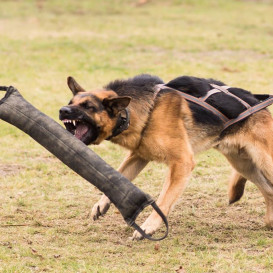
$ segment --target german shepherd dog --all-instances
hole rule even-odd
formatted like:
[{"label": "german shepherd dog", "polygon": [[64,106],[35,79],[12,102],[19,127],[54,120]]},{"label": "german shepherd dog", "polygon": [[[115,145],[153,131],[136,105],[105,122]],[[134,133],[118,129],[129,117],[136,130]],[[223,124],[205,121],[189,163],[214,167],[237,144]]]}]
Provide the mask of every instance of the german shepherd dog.
[{"label": "german shepherd dog", "polygon": [[[265,109],[261,110],[228,128],[223,132],[223,122],[209,110],[186,100],[180,95],[182,91],[197,97],[204,96],[211,89],[210,83],[223,87],[224,83],[215,80],[184,76],[178,77],[165,85],[177,90],[166,88],[158,92],[156,85],[164,83],[161,79],[155,76],[144,74],[125,80],[117,80],[110,83],[101,90],[87,91],[80,86],[72,77],[68,77],[68,85],[74,95],[68,105],[61,108],[59,117],[64,123],[67,129],[87,145],[92,144],[99,144],[104,140],[109,140],[126,148],[130,151],[118,170],[130,180],[134,179],[146,165],[150,161],[164,162],[169,167],[167,177],[160,194],[157,203],[164,214],[168,215],[177,200],[185,188],[195,164],[193,155],[210,148],[215,148],[225,156],[233,167],[233,172],[229,184],[229,202],[234,203],[242,197],[246,181],[250,180],[258,187],[264,196],[267,210],[265,220],[267,226],[273,228],[273,120],[269,111]],[[223,110],[230,119],[236,116],[243,106],[235,99],[230,96],[223,98],[221,94],[216,94],[213,99],[218,108]],[[162,220],[154,210],[141,227],[149,234],[153,234],[159,227]],[[105,195],[93,207],[91,215],[94,220],[106,213],[110,205],[110,201]],[[237,88],[231,88],[230,92],[241,98],[252,106],[259,102],[250,92]],[[136,230],[133,235],[133,239],[141,239],[141,235]]]}]

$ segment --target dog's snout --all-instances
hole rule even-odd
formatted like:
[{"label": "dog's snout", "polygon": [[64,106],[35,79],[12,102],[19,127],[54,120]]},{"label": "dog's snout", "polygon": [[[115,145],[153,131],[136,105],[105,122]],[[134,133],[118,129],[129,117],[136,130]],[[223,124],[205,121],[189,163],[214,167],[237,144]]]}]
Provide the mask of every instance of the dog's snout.
[{"label": "dog's snout", "polygon": [[72,111],[70,107],[66,106],[62,107],[59,111],[60,116],[61,115],[66,114],[70,114]]}]

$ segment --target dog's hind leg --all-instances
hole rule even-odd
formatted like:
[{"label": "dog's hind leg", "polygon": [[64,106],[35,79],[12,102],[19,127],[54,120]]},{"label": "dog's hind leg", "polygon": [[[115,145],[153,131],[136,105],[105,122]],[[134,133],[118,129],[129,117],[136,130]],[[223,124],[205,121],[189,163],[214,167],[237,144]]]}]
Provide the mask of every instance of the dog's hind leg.
[{"label": "dog's hind leg", "polygon": [[237,179],[242,181],[238,183],[245,183],[245,178],[253,182],[259,189],[263,195],[265,199],[266,205],[266,209],[265,222],[267,226],[273,228],[273,162],[271,156],[268,152],[268,150],[259,148],[254,150],[252,144],[249,148],[245,148],[244,156],[242,157],[238,154],[232,154],[226,155],[228,159],[234,168],[242,175],[238,175]]},{"label": "dog's hind leg", "polygon": [[238,173],[234,178],[233,182],[231,182],[230,193],[231,201],[236,200],[236,192],[233,188],[237,189],[238,196],[242,193],[243,186],[245,183],[245,179],[252,181],[257,186],[264,196],[266,204],[266,212],[265,219],[266,225],[273,228],[273,120],[269,112],[270,111],[262,110],[252,115],[241,128],[237,133],[226,136],[218,146],[219,150],[227,157],[233,167]]},{"label": "dog's hind leg", "polygon": [[258,187],[261,191],[265,199],[267,209],[265,217],[265,220],[266,226],[272,229],[273,229],[273,187],[271,182],[267,181],[267,186],[263,186],[257,185]]},{"label": "dog's hind leg", "polygon": [[[269,179],[265,173],[261,170],[257,168],[255,171],[255,175],[253,179],[253,181],[260,190],[263,195],[265,199],[266,206],[265,223],[269,228],[273,228],[273,176]],[[271,165],[271,168],[273,168],[273,165]]]},{"label": "dog's hind leg", "polygon": [[[129,180],[131,181],[140,173],[143,168],[147,165],[148,161],[144,160],[136,155],[130,152],[129,156],[127,156],[118,169],[119,172],[123,175]],[[96,221],[99,217],[104,215],[108,210],[110,206],[111,202],[107,196],[103,195],[99,201],[93,206],[91,213],[91,218]]]},{"label": "dog's hind leg", "polygon": [[229,204],[232,204],[238,201],[243,195],[245,186],[247,179],[235,170],[234,169],[230,180],[229,183],[228,193],[229,197]]},{"label": "dog's hind leg", "polygon": [[[265,222],[268,227],[273,228],[273,163],[272,156],[268,153],[267,149],[260,149],[259,152],[251,150],[252,156],[254,157],[255,155],[254,161],[254,165],[255,163],[257,167],[255,171],[255,177],[253,178],[253,182],[255,183],[262,193],[265,199],[267,209],[265,217]],[[267,148],[269,147],[264,147]]]}]

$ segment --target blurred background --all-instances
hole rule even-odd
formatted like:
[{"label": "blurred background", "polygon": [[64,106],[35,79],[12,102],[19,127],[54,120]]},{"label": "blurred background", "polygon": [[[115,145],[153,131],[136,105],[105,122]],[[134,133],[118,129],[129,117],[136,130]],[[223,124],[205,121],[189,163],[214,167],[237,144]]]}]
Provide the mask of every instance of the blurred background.
[{"label": "blurred background", "polygon": [[12,84],[24,91],[37,89],[33,96],[33,102],[42,103],[39,96],[43,96],[43,104],[53,105],[56,98],[63,104],[63,97],[67,94],[66,77],[72,75],[87,88],[103,86],[113,79],[130,77],[140,73],[158,74],[165,82],[181,74],[220,79],[230,85],[238,86],[258,92],[268,92],[273,89],[272,77],[273,73],[273,30],[272,1],[255,0],[183,0],[116,0],[110,1],[36,0],[18,1],[0,0],[0,33],[1,37],[0,48],[1,70],[0,74],[1,84]]}]

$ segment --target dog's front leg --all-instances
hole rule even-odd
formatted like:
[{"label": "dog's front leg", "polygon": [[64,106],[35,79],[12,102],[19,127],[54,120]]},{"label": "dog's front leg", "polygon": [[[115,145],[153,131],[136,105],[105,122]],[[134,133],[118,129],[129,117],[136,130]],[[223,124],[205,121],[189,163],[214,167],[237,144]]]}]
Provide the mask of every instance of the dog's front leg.
[{"label": "dog's front leg", "polygon": [[[165,215],[167,216],[177,200],[185,188],[189,179],[192,170],[194,166],[194,163],[191,156],[185,159],[177,160],[169,165],[169,171],[159,197],[156,203]],[[154,210],[146,220],[141,227],[146,233],[151,235],[161,226],[162,220],[160,216],[159,216]],[[138,240],[143,238],[139,232],[135,231],[132,238]]]},{"label": "dog's front leg", "polygon": [[[132,181],[140,172],[147,164],[149,162],[141,158],[133,153],[130,153],[125,159],[117,170],[129,180]],[[94,205],[91,212],[91,216],[93,220],[97,220],[100,216],[104,215],[108,210],[110,206],[110,202],[109,198],[105,195],[103,195],[99,201]]]}]

